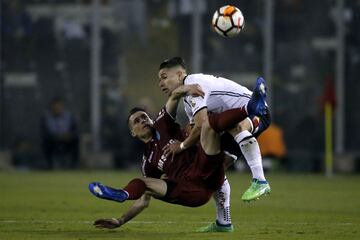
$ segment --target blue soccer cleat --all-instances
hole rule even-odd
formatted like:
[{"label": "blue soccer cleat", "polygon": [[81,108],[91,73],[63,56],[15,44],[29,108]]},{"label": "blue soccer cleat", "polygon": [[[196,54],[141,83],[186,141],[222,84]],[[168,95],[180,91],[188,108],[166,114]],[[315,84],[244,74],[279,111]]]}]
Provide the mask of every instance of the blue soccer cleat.
[{"label": "blue soccer cleat", "polygon": [[91,182],[88,187],[91,193],[97,197],[104,199],[120,202],[123,202],[128,199],[129,195],[127,192],[121,189],[115,189],[104,185],[98,182]]},{"label": "blue soccer cleat", "polygon": [[266,115],[268,107],[268,106],[266,102],[266,92],[267,90],[265,81],[262,77],[258,77],[256,83],[253,93],[248,103],[247,107],[248,115],[251,116],[262,116]]}]

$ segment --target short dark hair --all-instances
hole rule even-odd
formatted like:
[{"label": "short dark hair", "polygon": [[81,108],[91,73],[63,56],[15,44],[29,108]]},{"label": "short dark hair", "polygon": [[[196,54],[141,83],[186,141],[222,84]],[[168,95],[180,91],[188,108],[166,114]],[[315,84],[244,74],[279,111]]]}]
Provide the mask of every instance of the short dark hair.
[{"label": "short dark hair", "polygon": [[140,107],[135,107],[133,108],[129,111],[129,113],[127,119],[127,123],[129,126],[129,120],[132,115],[137,112],[140,111],[147,113],[146,110]]},{"label": "short dark hair", "polygon": [[159,70],[166,68],[171,68],[176,66],[180,66],[184,68],[185,69],[186,69],[186,65],[184,60],[180,57],[172,57],[172,58],[164,60],[160,65],[159,68]]}]

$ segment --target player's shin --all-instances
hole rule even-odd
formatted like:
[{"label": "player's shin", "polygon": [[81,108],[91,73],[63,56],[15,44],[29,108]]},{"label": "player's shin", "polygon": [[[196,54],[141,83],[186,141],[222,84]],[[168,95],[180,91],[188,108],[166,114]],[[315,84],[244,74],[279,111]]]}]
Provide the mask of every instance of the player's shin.
[{"label": "player's shin", "polygon": [[231,222],[230,211],[230,185],[228,181],[225,176],[225,179],[223,185],[214,193],[213,198],[215,202],[216,206],[216,221],[206,226],[197,229],[197,232],[205,233],[212,232],[229,232],[229,233],[234,231],[234,228]]},{"label": "player's shin", "polygon": [[239,145],[242,152],[251,170],[253,178],[261,181],[265,181],[265,178],[262,163],[262,159],[260,149],[257,140],[252,135],[249,131],[243,131],[241,132],[235,136],[235,140]]},{"label": "player's shin", "polygon": [[230,185],[227,179],[225,178],[224,182],[220,189],[219,189],[215,192],[213,197],[216,204],[216,210],[217,214],[216,218],[216,222],[221,225],[226,225],[228,226],[232,224],[231,222],[230,209],[230,194],[231,188],[230,190]]}]

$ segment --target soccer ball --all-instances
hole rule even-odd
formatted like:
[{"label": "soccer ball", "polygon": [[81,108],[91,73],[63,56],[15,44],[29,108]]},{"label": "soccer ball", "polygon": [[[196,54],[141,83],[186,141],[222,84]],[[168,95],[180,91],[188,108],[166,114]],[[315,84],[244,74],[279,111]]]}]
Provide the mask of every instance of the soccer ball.
[{"label": "soccer ball", "polygon": [[243,15],[241,11],[236,7],[230,5],[226,5],[216,10],[216,11],[213,16],[212,21],[212,25],[216,32],[222,36],[225,37],[233,37],[237,35],[244,27],[245,23]]}]

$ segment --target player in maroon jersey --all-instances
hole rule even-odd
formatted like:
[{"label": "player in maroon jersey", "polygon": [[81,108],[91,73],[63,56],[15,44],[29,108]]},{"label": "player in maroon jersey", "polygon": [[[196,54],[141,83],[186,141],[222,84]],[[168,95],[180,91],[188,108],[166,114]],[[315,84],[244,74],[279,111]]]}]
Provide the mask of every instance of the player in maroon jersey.
[{"label": "player in maroon jersey", "polygon": [[[131,208],[120,218],[102,219],[95,221],[96,226],[102,228],[115,228],[122,225],[137,215],[148,206],[151,196],[170,203],[193,207],[200,206],[208,202],[212,195],[222,184],[224,180],[224,168],[223,163],[224,155],[220,147],[219,133],[212,129],[216,128],[219,132],[228,129],[245,117],[241,109],[233,109],[220,114],[213,114],[204,122],[201,132],[200,146],[194,146],[176,155],[170,155],[169,145],[175,142],[183,141],[185,134],[176,122],[174,117],[179,100],[183,95],[204,96],[199,84],[193,85],[184,85],[175,90],[158,116],[153,122],[144,110],[137,108],[132,109],[128,119],[131,135],[138,138],[146,144],[143,159],[142,170],[144,177],[131,180],[123,189],[115,189],[96,182],[90,184],[89,189],[97,197],[119,202],[127,200],[137,200]],[[166,178],[161,179],[165,174]]]}]

